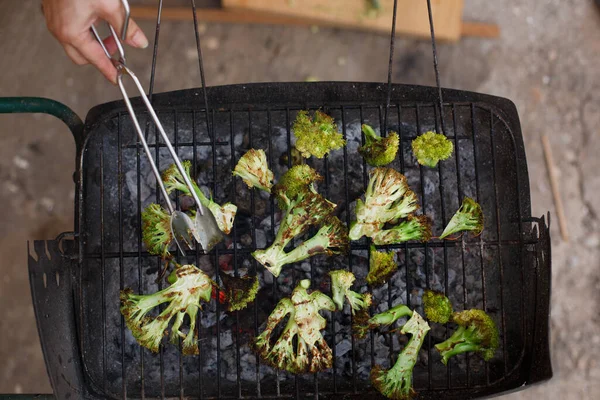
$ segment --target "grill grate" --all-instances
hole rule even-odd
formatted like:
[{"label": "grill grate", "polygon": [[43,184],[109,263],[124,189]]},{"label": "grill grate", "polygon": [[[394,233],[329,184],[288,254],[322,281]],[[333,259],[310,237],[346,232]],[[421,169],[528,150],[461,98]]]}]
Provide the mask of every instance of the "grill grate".
[{"label": "grill grate", "polygon": [[[278,214],[274,202],[233,179],[231,171],[242,152],[252,147],[264,148],[277,177],[285,170],[278,158],[289,150],[292,139],[290,126],[298,110],[322,108],[335,118],[349,144],[323,160],[308,160],[326,178],[318,190],[339,205],[341,220],[351,221],[349,210],[366,185],[368,169],[355,149],[361,144],[360,125],[365,122],[381,129],[388,110],[389,129],[399,131],[402,152],[392,166],[404,173],[420,198],[423,211],[435,219],[434,231],[439,233],[464,196],[472,196],[481,203],[488,224],[480,237],[451,242],[434,240],[428,243],[407,243],[388,247],[398,253],[400,269],[388,285],[376,290],[374,312],[402,302],[422,312],[420,299],[423,288],[443,290],[458,308],[482,307],[492,315],[501,330],[501,349],[489,365],[477,357],[459,356],[445,368],[433,346],[449,333],[446,327],[433,326],[415,371],[414,386],[425,397],[438,398],[442,392],[471,393],[493,392],[519,379],[530,347],[531,305],[536,293],[528,293],[528,279],[535,273],[537,240],[530,223],[529,192],[521,138],[503,112],[486,102],[445,102],[446,135],[455,142],[455,155],[435,169],[421,169],[411,155],[410,142],[418,133],[437,128],[441,119],[435,102],[393,101],[388,109],[386,101],[358,100],[340,94],[344,101],[329,99],[319,104],[256,105],[251,108],[218,95],[222,88],[211,88],[212,107],[208,115],[199,107],[170,106],[165,93],[165,102],[157,105],[158,114],[181,159],[192,159],[201,183],[208,185],[218,202],[232,201],[241,208],[228,243],[219,245],[211,255],[190,254],[187,259],[210,273],[218,266],[260,275],[262,290],[258,301],[245,310],[228,315],[215,302],[198,315],[201,356],[184,358],[175,346],[166,343],[157,356],[139,347],[124,327],[118,308],[118,290],[128,286],[146,294],[162,287],[153,283],[162,262],[146,253],[140,238],[140,210],[160,196],[126,113],[115,108],[88,118],[89,136],[83,161],[84,203],[81,220],[83,260],[79,272],[79,337],[88,379],[97,390],[113,398],[194,397],[206,398],[277,397],[310,397],[371,392],[367,374],[374,363],[389,365],[404,344],[397,335],[374,333],[361,342],[351,337],[349,310],[329,316],[325,335],[335,355],[333,370],[299,378],[261,365],[257,357],[249,352],[246,343],[257,332],[276,302],[290,291],[298,280],[310,277],[314,288],[326,288],[329,268],[348,268],[356,274],[363,289],[368,266],[368,242],[352,242],[349,257],[319,258],[285,267],[279,279],[272,283],[267,271],[249,256],[254,249],[269,243],[275,235]],[[148,138],[160,169],[166,168],[171,159],[149,125]],[[349,84],[357,96],[384,88],[367,84]]]}]

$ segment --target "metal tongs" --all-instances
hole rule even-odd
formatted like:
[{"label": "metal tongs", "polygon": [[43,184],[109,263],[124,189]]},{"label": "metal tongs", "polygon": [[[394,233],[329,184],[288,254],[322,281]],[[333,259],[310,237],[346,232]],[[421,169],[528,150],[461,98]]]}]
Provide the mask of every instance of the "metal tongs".
[{"label": "metal tongs", "polygon": [[[130,8],[127,0],[121,0],[125,13],[125,20],[120,38],[113,27],[107,23],[118,50],[118,58],[113,58],[108,51],[94,25],[91,26],[91,31],[102,47],[106,55],[113,63],[117,69],[117,81],[127,109],[156,179],[171,215],[171,229],[177,245],[182,254],[186,255],[179,241],[180,238],[191,248],[194,240],[200,244],[204,252],[210,251],[216,244],[222,240],[223,236],[212,213],[204,210],[191,182],[180,161],[139,80],[136,76],[127,66],[123,44],[125,40],[130,18]],[[194,222],[185,212],[174,209],[162,180],[160,173],[157,168],[126,90],[123,81],[123,76],[129,76],[133,81],[146,107],[165,143],[196,204],[197,210]]]}]

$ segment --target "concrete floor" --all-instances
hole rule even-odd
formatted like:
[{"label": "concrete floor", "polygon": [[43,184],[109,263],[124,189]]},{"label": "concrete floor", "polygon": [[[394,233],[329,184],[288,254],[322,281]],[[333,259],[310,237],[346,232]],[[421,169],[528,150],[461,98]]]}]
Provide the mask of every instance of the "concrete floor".
[{"label": "concrete floor", "polygon": [[[499,40],[466,39],[457,44],[439,46],[442,85],[490,93],[512,99],[518,105],[525,139],[532,193],[533,215],[553,213],[553,234],[552,349],[555,377],[546,384],[504,397],[508,399],[600,399],[600,233],[599,229],[600,161],[600,106],[600,14],[591,1],[563,0],[486,2],[467,0],[465,14],[472,19],[497,22],[503,31]],[[0,330],[2,337],[0,344],[0,393],[46,393],[51,391],[41,354],[30,297],[26,261],[26,241],[32,239],[48,239],[73,228],[73,181],[74,144],[63,124],[46,116],[0,115],[0,235]],[[311,75],[322,80],[385,81],[389,38],[336,30],[209,24],[202,26],[208,84],[268,81],[300,81]],[[80,68],[72,65],[46,30],[37,2],[6,0],[0,3],[0,91],[0,96],[44,96],[66,103],[82,116],[94,105],[117,98],[117,91],[89,67]],[[163,22],[156,78],[157,92],[200,86],[192,24]],[[400,39],[395,52],[395,82],[434,84],[429,43]],[[560,239],[540,141],[543,132],[549,136],[558,168],[571,239],[567,244]],[[152,51],[130,51],[130,66],[147,82]],[[150,37],[153,33],[153,23],[143,22],[142,27]]]}]

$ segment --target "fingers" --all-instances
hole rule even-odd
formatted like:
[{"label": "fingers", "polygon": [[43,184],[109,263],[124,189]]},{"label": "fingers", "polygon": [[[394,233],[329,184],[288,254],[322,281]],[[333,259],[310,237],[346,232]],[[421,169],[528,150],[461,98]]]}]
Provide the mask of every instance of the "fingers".
[{"label": "fingers", "polygon": [[63,47],[65,51],[68,56],[75,64],[79,65],[83,65],[88,64],[88,61],[83,57],[79,51],[69,44],[63,44]]},{"label": "fingers", "polygon": [[[124,22],[124,10],[120,6],[120,2],[117,2],[119,6],[116,10],[113,5],[109,6],[107,1],[98,12],[99,16],[108,22],[116,31],[120,36]],[[149,43],[147,38],[134,20],[130,18],[125,42],[130,45],[139,48],[147,48]]]},{"label": "fingers", "polygon": [[77,39],[77,40],[73,45],[88,62],[93,65],[110,81],[116,85],[117,79],[117,71],[111,60],[105,54],[101,46],[91,34],[89,35],[85,35]]}]

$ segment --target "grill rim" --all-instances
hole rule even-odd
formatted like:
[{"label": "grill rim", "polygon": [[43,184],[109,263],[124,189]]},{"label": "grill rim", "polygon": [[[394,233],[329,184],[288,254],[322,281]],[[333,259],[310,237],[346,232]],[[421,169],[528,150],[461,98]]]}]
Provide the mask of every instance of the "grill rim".
[{"label": "grill rim", "polygon": [[[359,103],[363,106],[374,104],[380,105],[385,102],[387,84],[380,83],[334,82],[320,82],[316,83],[263,83],[230,85],[207,88],[213,113],[221,111],[247,111],[264,104],[273,104],[272,99],[276,99],[282,110],[292,107],[301,109],[311,106],[301,99],[318,98],[320,105],[335,102],[337,107],[344,104],[339,98],[348,98],[347,94],[353,94],[352,105]],[[528,222],[538,222],[540,237],[547,228],[543,219],[531,218],[529,182],[523,142],[516,107],[510,100],[494,96],[449,89],[443,89],[445,105],[463,103],[467,104],[480,103],[493,112],[507,124],[514,139],[518,174],[522,192],[527,200],[521,202],[522,219],[521,224]],[[76,234],[82,232],[83,218],[83,166],[87,145],[91,132],[106,120],[126,111],[122,100],[99,105],[91,109],[86,118],[84,136],[81,146],[77,148],[78,177],[76,203]],[[200,89],[186,89],[154,95],[154,105],[159,113],[162,109],[200,112],[204,110]],[[393,84],[391,103],[434,104],[438,99],[437,88],[421,86]],[[518,383],[515,388],[528,381],[528,375],[522,367],[505,376],[500,386],[507,384],[503,391],[511,388],[510,382]],[[457,389],[450,389],[454,393],[461,393],[460,398],[498,393],[497,384],[485,388]],[[79,239],[79,257],[77,262],[81,268],[83,260],[82,244]],[[526,355],[531,352],[527,340],[523,350]],[[433,399],[439,397],[439,390],[432,390]],[[227,108],[214,110],[215,105],[227,105]],[[133,99],[134,105],[141,105],[140,98]],[[549,267],[549,242],[547,262]],[[424,391],[421,398],[428,398]],[[83,304],[80,298],[78,302],[81,308]],[[541,297],[539,289],[535,292]],[[521,360],[521,365],[528,360]],[[536,279],[536,285],[545,283],[540,283]],[[520,233],[524,232],[521,225]],[[515,377],[514,381],[507,378]],[[537,321],[533,326],[538,327]],[[449,398],[455,398],[448,394]]]}]

